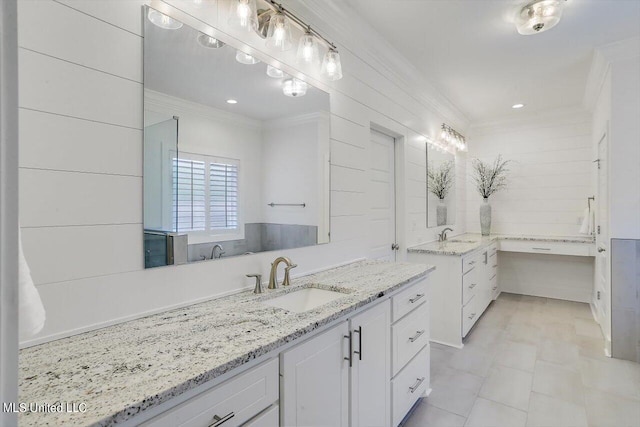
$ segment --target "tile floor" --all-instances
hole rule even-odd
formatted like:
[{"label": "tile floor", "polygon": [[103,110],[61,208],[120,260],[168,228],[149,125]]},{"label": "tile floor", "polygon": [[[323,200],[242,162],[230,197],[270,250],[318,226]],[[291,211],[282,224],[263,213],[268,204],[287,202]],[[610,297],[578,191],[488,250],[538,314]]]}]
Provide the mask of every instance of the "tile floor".
[{"label": "tile floor", "polygon": [[640,364],[605,357],[603,338],[587,304],[502,293],[497,300],[493,302],[471,332],[461,350],[436,344],[432,345],[431,358],[432,394],[417,405],[402,427],[581,427],[640,427]]}]

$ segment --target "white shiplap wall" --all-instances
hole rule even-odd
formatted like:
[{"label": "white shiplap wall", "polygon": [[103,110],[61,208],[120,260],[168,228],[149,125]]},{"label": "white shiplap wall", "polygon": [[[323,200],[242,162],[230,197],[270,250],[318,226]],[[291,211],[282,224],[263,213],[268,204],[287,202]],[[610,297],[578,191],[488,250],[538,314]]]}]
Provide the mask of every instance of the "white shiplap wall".
[{"label": "white shiplap wall", "polygon": [[495,123],[472,126],[469,132],[470,139],[467,166],[466,223],[468,232],[480,232],[479,209],[482,199],[475,189],[470,161],[475,158],[491,162],[500,154],[511,162],[507,189],[489,198],[492,206],[492,233],[547,235],[579,235],[579,221],[587,204],[587,197],[594,195],[594,181],[595,167],[593,163],[591,143],[591,119],[588,113],[581,111],[557,111],[539,115],[527,115],[523,111],[522,117]]},{"label": "white shiplap wall", "polygon": [[[247,286],[246,272],[267,274],[272,253],[233,258],[222,261],[147,270],[143,269],[142,212],[142,145],[143,111],[141,6],[146,0],[19,0],[20,91],[20,215],[23,228],[24,249],[49,316],[44,330],[24,346],[65,336],[172,307],[225,294]],[[351,46],[341,47],[345,79],[324,88],[332,92],[331,143],[332,151],[331,244],[282,252],[297,261],[299,274],[366,257],[366,162],[371,124],[383,127],[400,138],[398,242],[403,246],[433,239],[436,230],[425,229],[424,195],[424,144],[422,135],[434,136],[443,120],[464,131],[467,119],[424,82],[403,80],[386,70],[408,70],[405,64],[385,63],[383,69],[368,53],[358,51],[353,40],[342,31],[328,28],[327,35]],[[225,25],[216,2],[207,2],[198,9],[186,0],[151,1],[157,7],[167,7],[172,3],[194,16],[227,32],[226,39],[237,37],[264,59],[272,56],[286,64],[293,64],[290,57],[281,58],[264,50],[262,41],[255,36],[233,34]],[[328,13],[324,4],[291,0],[291,6],[320,28],[329,26],[317,16]],[[378,37],[364,24],[352,20],[351,29],[360,37]],[[464,180],[460,179],[459,198],[464,196]],[[458,231],[464,232],[462,217],[458,214]],[[464,209],[464,200],[458,200],[458,209]],[[465,172],[462,160],[458,176]],[[407,83],[420,90],[407,90]]]}]

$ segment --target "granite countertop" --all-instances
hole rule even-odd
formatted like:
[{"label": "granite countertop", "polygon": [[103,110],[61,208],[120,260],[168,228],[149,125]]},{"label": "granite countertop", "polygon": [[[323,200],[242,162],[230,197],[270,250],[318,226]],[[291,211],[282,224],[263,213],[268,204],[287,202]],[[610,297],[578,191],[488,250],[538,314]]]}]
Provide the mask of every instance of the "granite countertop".
[{"label": "granite countertop", "polygon": [[485,236],[478,234],[468,233],[461,235],[452,237],[448,240],[444,242],[430,242],[408,248],[408,253],[424,253],[442,255],[461,256],[467,254],[494,242],[502,240],[531,241],[555,243],[569,243],[594,244],[596,239],[592,236],[546,236],[524,235],[508,235],[500,234]]},{"label": "granite countertop", "polygon": [[[292,287],[269,290],[259,296],[248,291],[127,322],[21,350],[19,380],[19,401],[45,403],[86,403],[86,412],[66,413],[25,412],[19,415],[20,426],[64,425],[69,426],[87,425],[104,426],[122,422],[143,411],[215,378],[339,318],[432,271],[435,267],[417,264],[362,261],[292,280]],[[344,297],[303,313],[294,313],[259,303],[302,287],[316,287],[345,293]]]}]

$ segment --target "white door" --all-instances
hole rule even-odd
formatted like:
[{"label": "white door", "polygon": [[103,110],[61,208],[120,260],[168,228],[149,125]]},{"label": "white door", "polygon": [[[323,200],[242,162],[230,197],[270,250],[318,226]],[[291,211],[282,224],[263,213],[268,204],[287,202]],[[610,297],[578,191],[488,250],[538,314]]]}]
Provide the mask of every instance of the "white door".
[{"label": "white door", "polygon": [[[596,272],[595,287],[596,294],[594,299],[598,318],[603,333],[605,337],[610,337],[610,285],[609,244],[608,221],[609,216],[608,173],[608,136],[605,131],[598,144],[597,176],[596,213],[596,245],[597,249],[595,267]],[[607,346],[609,346],[609,341],[607,338]]]},{"label": "white door", "polygon": [[347,427],[349,412],[349,327],[347,321],[285,352],[281,356],[281,422],[283,427],[304,426],[324,426]]},{"label": "white door", "polygon": [[390,299],[351,319],[351,329],[353,342],[352,347],[353,364],[351,370],[351,427],[388,427],[391,419],[390,405]]},{"label": "white door", "polygon": [[369,178],[367,196],[369,201],[368,224],[368,258],[395,261],[396,257],[396,247],[395,190],[395,142],[394,138],[371,129],[371,146],[369,164]]}]

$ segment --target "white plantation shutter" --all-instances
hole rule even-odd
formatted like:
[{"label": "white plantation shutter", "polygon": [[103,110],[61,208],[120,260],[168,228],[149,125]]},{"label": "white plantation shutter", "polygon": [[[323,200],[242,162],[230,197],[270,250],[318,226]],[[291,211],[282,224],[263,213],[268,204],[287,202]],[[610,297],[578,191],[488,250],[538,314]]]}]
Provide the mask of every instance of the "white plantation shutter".
[{"label": "white plantation shutter", "polygon": [[186,153],[181,153],[178,158],[173,158],[174,175],[173,208],[176,230],[182,232],[217,232],[221,233],[238,230],[239,226],[238,185],[238,161],[230,159],[222,159]]}]

